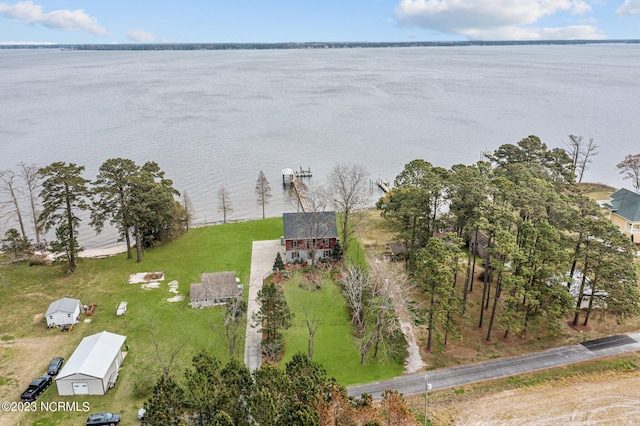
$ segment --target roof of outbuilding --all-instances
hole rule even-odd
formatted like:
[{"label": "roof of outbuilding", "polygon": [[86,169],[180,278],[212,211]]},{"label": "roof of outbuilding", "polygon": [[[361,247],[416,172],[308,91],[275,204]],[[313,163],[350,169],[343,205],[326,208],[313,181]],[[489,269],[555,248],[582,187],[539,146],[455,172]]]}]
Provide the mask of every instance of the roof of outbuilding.
[{"label": "roof of outbuilding", "polygon": [[79,374],[103,379],[114,359],[120,350],[126,339],[126,336],[104,331],[103,332],[88,336],[83,339],[66,363],[56,379],[59,380],[72,375]]},{"label": "roof of outbuilding", "polygon": [[617,191],[610,196],[611,200],[609,208],[618,215],[630,221],[635,222],[640,221],[640,195],[624,188]]},{"label": "roof of outbuilding", "polygon": [[388,250],[390,250],[392,255],[404,254],[406,251],[405,244],[402,242],[391,242],[387,243]]},{"label": "roof of outbuilding", "polygon": [[476,230],[472,232],[471,237],[471,243],[475,243],[482,247],[487,247],[489,244],[489,237],[485,235],[482,231]]},{"label": "roof of outbuilding", "polygon": [[241,291],[238,286],[236,278],[235,272],[231,271],[224,271],[226,272],[204,273],[201,274],[201,283],[195,283],[190,285],[190,300],[213,299],[220,299],[232,297],[237,297],[241,296]]},{"label": "roof of outbuilding", "polygon": [[283,214],[284,239],[338,238],[335,212],[330,211],[328,212],[287,213]]},{"label": "roof of outbuilding", "polygon": [[80,305],[80,300],[71,298],[65,298],[59,299],[51,303],[45,314],[47,316],[56,312],[65,312],[74,313],[78,305]]}]

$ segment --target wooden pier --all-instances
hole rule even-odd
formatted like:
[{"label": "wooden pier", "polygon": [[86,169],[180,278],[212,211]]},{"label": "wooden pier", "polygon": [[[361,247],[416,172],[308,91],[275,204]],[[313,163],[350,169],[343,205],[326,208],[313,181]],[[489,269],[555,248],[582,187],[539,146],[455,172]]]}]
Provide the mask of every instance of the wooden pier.
[{"label": "wooden pier", "polygon": [[303,212],[309,211],[309,209],[305,196],[304,192],[306,187],[303,183],[296,180],[299,178],[312,177],[312,173],[310,167],[303,169],[301,165],[298,171],[290,168],[284,169],[282,170],[283,180],[283,186],[290,184],[295,192],[299,205]]},{"label": "wooden pier", "polygon": [[377,185],[384,193],[388,193],[390,190],[390,188],[389,181],[380,179],[378,179],[376,183],[377,183]]},{"label": "wooden pier", "polygon": [[291,183],[296,193],[296,194],[298,201],[303,213],[305,213],[310,210],[309,209],[305,196],[304,191],[301,187],[294,174],[294,177]]},{"label": "wooden pier", "polygon": [[311,167],[307,166],[307,169],[303,169],[301,165],[298,171],[294,171],[294,174],[296,178],[308,177],[312,177],[312,173],[310,168]]}]

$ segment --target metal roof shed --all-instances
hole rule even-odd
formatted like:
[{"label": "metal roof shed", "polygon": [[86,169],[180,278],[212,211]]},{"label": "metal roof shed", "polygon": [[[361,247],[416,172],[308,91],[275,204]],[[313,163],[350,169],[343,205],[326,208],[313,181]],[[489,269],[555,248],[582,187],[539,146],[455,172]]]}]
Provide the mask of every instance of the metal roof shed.
[{"label": "metal roof shed", "polygon": [[56,378],[59,395],[76,395],[80,394],[99,395],[106,394],[109,389],[115,385],[119,369],[124,357],[121,349],[127,337],[104,331],[100,333],[85,337],[68,360]]},{"label": "metal roof shed", "polygon": [[75,324],[78,322],[81,306],[80,300],[66,297],[65,298],[59,299],[50,304],[45,314],[48,328],[49,327],[59,326],[71,324]]}]

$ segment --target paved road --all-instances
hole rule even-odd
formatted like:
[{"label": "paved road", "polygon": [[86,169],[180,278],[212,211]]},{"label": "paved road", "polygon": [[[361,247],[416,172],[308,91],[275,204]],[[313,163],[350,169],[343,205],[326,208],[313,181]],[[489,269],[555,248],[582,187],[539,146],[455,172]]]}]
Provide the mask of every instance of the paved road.
[{"label": "paved road", "polygon": [[258,327],[253,327],[252,314],[260,309],[256,300],[258,291],[262,288],[264,278],[271,272],[277,253],[280,252],[284,259],[284,252],[279,240],[269,240],[267,241],[254,241],[252,247],[252,251],[250,275],[247,320],[244,361],[251,372],[261,367],[261,345],[262,335]]},{"label": "paved road", "polygon": [[481,381],[511,376],[533,371],[556,367],[613,355],[640,350],[640,332],[626,335],[613,336],[580,344],[552,349],[542,352],[495,360],[469,365],[410,374],[382,381],[348,387],[348,395],[359,396],[366,392],[378,400],[385,389],[396,389],[406,396],[424,393],[426,385],[426,374],[433,390],[439,390]]}]

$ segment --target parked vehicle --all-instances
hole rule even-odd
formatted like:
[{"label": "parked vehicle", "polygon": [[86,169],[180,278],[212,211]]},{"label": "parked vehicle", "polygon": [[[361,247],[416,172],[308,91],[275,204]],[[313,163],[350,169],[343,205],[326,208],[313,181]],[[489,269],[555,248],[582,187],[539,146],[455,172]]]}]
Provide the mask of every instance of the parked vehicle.
[{"label": "parked vehicle", "polygon": [[143,420],[146,414],[146,409],[144,408],[140,408],[138,411],[138,412],[137,416],[139,420]]},{"label": "parked vehicle", "polygon": [[112,413],[108,412],[99,413],[91,414],[87,420],[86,425],[89,426],[114,426],[120,422],[120,418],[119,414]]},{"label": "parked vehicle", "polygon": [[62,357],[56,357],[51,361],[47,371],[47,374],[51,376],[57,375],[62,367],[62,366],[64,362],[64,358]]},{"label": "parked vehicle", "polygon": [[47,387],[51,385],[52,381],[52,377],[49,375],[42,375],[36,379],[31,382],[28,387],[21,395],[21,401],[35,401],[40,394],[45,391]]}]

